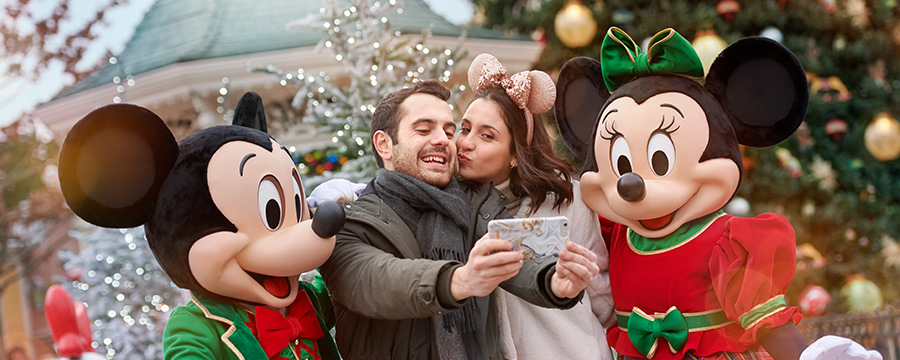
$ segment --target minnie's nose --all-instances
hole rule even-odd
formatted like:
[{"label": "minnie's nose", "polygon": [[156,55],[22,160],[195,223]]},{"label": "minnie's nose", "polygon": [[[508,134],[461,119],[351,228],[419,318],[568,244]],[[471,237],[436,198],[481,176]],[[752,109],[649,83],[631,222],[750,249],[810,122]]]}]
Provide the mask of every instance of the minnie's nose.
[{"label": "minnie's nose", "polygon": [[645,195],[645,187],[643,179],[638,175],[632,172],[628,172],[620,177],[617,183],[617,190],[620,196],[625,200],[629,202],[636,202],[642,200]]}]

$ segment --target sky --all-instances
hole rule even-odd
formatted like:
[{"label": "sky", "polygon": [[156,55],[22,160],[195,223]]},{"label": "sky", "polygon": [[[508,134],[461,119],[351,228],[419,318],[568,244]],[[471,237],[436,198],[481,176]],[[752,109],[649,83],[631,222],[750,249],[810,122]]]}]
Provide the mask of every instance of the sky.
[{"label": "sky", "polygon": [[[24,113],[33,109],[37,105],[49,100],[62,89],[71,83],[72,79],[66,76],[61,65],[45,70],[39,78],[27,80],[22,79],[0,86],[0,127],[4,127],[18,119]],[[107,48],[114,54],[121,52],[145,13],[156,0],[130,0],[129,4],[112,9],[103,16],[107,24],[96,29],[99,36],[84,55],[83,64],[90,65],[99,63]],[[464,24],[471,20],[474,13],[474,6],[467,0],[424,0],[435,12],[454,24]],[[72,23],[85,22],[96,10],[98,1],[94,0],[72,0],[70,4]],[[32,0],[35,15],[48,13],[59,0]],[[29,24],[19,24],[21,30],[26,31],[32,30]],[[16,0],[0,0],[1,6]],[[0,55],[0,66],[4,65],[1,53]],[[301,1],[317,1],[315,0],[297,0]],[[3,17],[0,21],[8,21]]]}]

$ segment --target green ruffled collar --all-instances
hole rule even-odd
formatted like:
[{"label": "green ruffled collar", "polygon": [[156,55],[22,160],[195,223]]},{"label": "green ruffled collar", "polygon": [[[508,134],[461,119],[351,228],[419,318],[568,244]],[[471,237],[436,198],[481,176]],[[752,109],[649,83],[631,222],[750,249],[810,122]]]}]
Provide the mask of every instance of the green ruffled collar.
[{"label": "green ruffled collar", "polygon": [[634,252],[643,255],[651,255],[669,251],[688,243],[707,228],[717,219],[725,214],[721,209],[705,217],[690,222],[683,225],[670,234],[660,238],[648,238],[638,234],[629,228],[627,234],[627,238],[629,246]]}]

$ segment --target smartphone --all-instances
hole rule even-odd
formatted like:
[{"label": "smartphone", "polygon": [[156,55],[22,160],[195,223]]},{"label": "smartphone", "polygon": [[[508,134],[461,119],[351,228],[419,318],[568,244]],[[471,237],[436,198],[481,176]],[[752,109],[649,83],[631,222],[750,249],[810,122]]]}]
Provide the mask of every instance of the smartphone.
[{"label": "smartphone", "polygon": [[511,242],[513,250],[522,252],[526,260],[533,257],[554,256],[558,254],[560,249],[564,249],[569,238],[569,229],[567,217],[563,216],[547,217],[513,219],[493,220],[488,223],[488,230],[489,238],[507,240]]}]

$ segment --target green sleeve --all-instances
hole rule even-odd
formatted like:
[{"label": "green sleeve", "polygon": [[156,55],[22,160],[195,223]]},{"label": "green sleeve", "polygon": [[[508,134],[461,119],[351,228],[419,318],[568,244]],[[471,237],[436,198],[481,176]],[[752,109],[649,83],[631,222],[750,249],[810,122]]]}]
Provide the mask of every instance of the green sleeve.
[{"label": "green sleeve", "polygon": [[307,283],[312,292],[311,296],[315,298],[315,305],[319,314],[320,314],[327,329],[333,328],[335,324],[335,318],[332,301],[331,301],[330,296],[320,273],[316,273],[316,274],[311,282]]},{"label": "green sleeve", "polygon": [[211,322],[204,318],[199,318],[186,307],[182,306],[175,309],[168,320],[163,337],[164,360],[175,359],[230,359],[235,357],[229,352],[222,351],[222,343],[219,337],[225,331],[216,323]]}]

